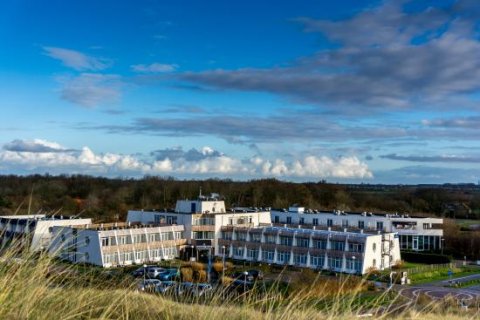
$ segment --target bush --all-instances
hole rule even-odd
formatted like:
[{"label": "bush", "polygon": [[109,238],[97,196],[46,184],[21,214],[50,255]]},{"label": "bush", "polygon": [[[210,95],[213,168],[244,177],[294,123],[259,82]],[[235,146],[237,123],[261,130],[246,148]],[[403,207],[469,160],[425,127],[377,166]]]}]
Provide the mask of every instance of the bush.
[{"label": "bush", "polygon": [[452,259],[450,256],[445,255],[428,253],[410,252],[402,252],[402,257],[405,261],[410,262],[429,264],[443,264],[450,263]]},{"label": "bush", "polygon": [[181,277],[182,281],[187,282],[192,282],[193,280],[193,270],[189,267],[183,267],[180,269],[181,275]]}]

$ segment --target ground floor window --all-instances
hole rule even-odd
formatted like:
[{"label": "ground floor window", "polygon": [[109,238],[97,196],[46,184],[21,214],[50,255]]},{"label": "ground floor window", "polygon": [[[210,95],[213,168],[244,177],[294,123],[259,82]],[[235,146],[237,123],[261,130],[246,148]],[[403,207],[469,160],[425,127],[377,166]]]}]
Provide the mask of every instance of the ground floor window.
[{"label": "ground floor window", "polygon": [[328,260],[328,267],[332,269],[341,269],[342,267],[342,258],[334,257],[329,257]]},{"label": "ground floor window", "polygon": [[252,260],[254,260],[258,259],[259,251],[256,249],[248,249],[247,253],[247,257]]},{"label": "ground floor window", "polygon": [[353,270],[357,272],[361,272],[361,261],[360,261],[357,259],[346,259],[346,268],[349,270]]},{"label": "ground floor window", "polygon": [[324,265],[324,256],[310,256],[310,264],[313,266],[322,268]]},{"label": "ground floor window", "polygon": [[297,265],[306,265],[307,263],[307,255],[305,254],[295,254],[294,257],[294,263]]},{"label": "ground floor window", "polygon": [[286,251],[281,251],[277,253],[277,261],[280,263],[284,264],[288,264],[290,261],[290,252]]},{"label": "ground floor window", "polygon": [[262,259],[266,261],[273,261],[274,259],[274,251],[267,250],[263,250],[265,251],[262,251]]}]

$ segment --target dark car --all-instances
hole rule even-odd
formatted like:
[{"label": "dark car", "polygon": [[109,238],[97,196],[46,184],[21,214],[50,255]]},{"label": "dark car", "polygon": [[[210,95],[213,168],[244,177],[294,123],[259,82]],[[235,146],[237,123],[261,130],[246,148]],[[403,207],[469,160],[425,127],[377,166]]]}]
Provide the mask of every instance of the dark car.
[{"label": "dark car", "polygon": [[141,277],[145,274],[144,273],[146,269],[148,272],[148,268],[151,267],[156,267],[153,265],[149,265],[145,267],[143,267],[143,266],[135,270],[131,273],[133,275],[131,276],[137,277]]},{"label": "dark car", "polygon": [[252,270],[241,272],[234,272],[231,277],[235,280],[240,280],[249,282],[253,282],[257,280],[262,280],[263,278],[263,274],[261,271],[252,269]]},{"label": "dark car", "polygon": [[263,272],[259,270],[253,269],[247,271],[250,277],[253,277],[253,280],[263,280]]},{"label": "dark car", "polygon": [[163,272],[159,274],[156,278],[161,280],[162,281],[173,281],[179,278],[179,270],[175,268],[169,268],[171,269],[167,269]]}]

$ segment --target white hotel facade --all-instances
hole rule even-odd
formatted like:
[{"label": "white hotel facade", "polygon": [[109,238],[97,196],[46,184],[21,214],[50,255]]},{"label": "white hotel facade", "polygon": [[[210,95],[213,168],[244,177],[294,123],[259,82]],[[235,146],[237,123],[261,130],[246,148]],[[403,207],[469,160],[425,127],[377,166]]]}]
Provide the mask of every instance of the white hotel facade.
[{"label": "white hotel facade", "polygon": [[187,243],[183,236],[184,229],[183,225],[158,226],[121,223],[112,223],[66,227],[54,227],[53,232],[55,236],[49,250],[51,254],[73,263],[87,263],[104,267],[121,266],[174,259],[179,256],[179,248]]},{"label": "white hotel facade", "polygon": [[45,250],[49,247],[54,236],[52,231],[55,226],[70,226],[91,224],[92,220],[89,218],[66,217],[57,215],[49,216],[42,214],[34,214],[32,215],[18,215],[0,216],[0,238],[3,245],[17,241],[17,245],[21,244],[29,246],[29,250],[34,251]]},{"label": "white hotel facade", "polygon": [[293,206],[287,210],[271,210],[271,222],[278,225],[293,225],[312,226],[337,227],[369,231],[377,231],[398,234],[401,250],[422,251],[433,251],[442,249],[443,230],[442,229],[443,219],[439,218],[421,217],[413,217],[408,215],[369,213],[365,212],[359,213],[346,212],[337,210],[332,212],[313,210],[309,210],[302,207]]},{"label": "white hotel facade", "polygon": [[221,236],[221,230],[222,226],[235,226],[254,227],[271,222],[270,211],[250,208],[238,208],[226,210],[224,201],[219,199],[218,194],[213,194],[209,197],[201,196],[197,199],[189,200],[178,200],[174,211],[152,211],[134,210],[128,211],[127,222],[131,223],[152,224],[175,224],[184,226],[184,235],[188,246],[192,248],[203,250],[212,249],[214,254],[219,254],[221,251],[218,245],[218,240]]},{"label": "white hotel facade", "polygon": [[334,231],[330,228],[319,230],[315,226],[310,229],[267,226],[254,228],[234,226],[223,226],[222,235],[219,243],[230,258],[249,261],[281,265],[288,265],[356,274],[364,274],[373,269],[381,270],[389,268],[401,260],[398,237],[392,233],[378,233],[350,232],[346,230]]}]

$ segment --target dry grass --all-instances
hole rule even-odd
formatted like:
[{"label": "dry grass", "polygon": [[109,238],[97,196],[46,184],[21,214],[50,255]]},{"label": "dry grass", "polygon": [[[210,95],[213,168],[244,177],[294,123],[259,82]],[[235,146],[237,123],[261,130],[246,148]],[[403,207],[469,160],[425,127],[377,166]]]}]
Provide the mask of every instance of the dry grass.
[{"label": "dry grass", "polygon": [[427,301],[404,308],[400,311],[393,311],[392,305],[403,302],[389,297],[391,305],[386,307],[374,301],[371,308],[362,307],[357,294],[364,291],[362,282],[353,283],[346,278],[342,287],[327,298],[321,291],[332,290],[332,284],[326,284],[320,280],[309,284],[295,293],[286,296],[279,291],[279,282],[260,295],[239,296],[230,300],[223,299],[222,293],[214,295],[207,303],[203,301],[184,303],[156,295],[135,292],[135,283],[131,281],[119,284],[116,279],[98,281],[98,274],[80,271],[74,266],[64,268],[45,255],[37,256],[10,251],[3,253],[0,265],[0,319],[189,319],[293,319],[297,320],[326,319],[351,319],[365,313],[374,312],[374,319],[446,319],[450,320],[475,317],[474,313],[463,313],[451,305],[444,306]]}]

